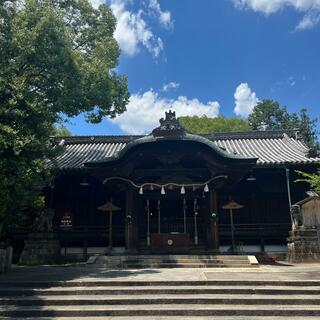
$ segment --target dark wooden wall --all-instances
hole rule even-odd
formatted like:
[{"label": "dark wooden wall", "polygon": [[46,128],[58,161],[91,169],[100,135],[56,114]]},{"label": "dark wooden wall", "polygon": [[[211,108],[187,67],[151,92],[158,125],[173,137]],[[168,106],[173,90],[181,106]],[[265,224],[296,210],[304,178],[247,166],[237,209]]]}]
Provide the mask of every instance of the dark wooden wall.
[{"label": "dark wooden wall", "polygon": [[[87,234],[85,242],[89,246],[100,246],[107,243],[107,229],[108,221],[107,214],[96,209],[111,198],[115,204],[123,210],[114,214],[114,231],[115,237],[114,242],[116,246],[125,246],[126,229],[125,217],[129,212],[132,217],[131,235],[136,243],[146,237],[146,221],[145,202],[147,198],[151,199],[151,209],[153,213],[151,228],[151,232],[156,232],[157,224],[156,199],[160,198],[164,200],[162,207],[172,207],[172,213],[163,212],[161,216],[169,222],[171,213],[175,218],[182,217],[182,195],[170,196],[170,192],[163,196],[158,195],[159,189],[148,195],[139,196],[138,189],[132,189],[124,183],[111,183],[104,186],[98,179],[87,177],[88,186],[81,186],[84,175],[80,172],[72,174],[63,174],[57,177],[54,190],[55,228],[59,229],[60,219],[64,212],[71,212],[73,216],[74,236],[69,243],[79,246],[83,241],[83,233]],[[241,241],[250,243],[260,241],[262,237],[284,243],[290,226],[290,216],[285,172],[283,168],[277,169],[265,168],[252,171],[257,180],[250,182],[244,179],[232,188],[216,190],[211,205],[208,192],[205,199],[201,199],[201,194],[195,194],[189,189],[186,194],[187,202],[188,231],[192,236],[193,230],[193,219],[192,200],[196,195],[199,199],[199,238],[204,240],[213,241],[209,226],[211,222],[210,218],[212,211],[217,211],[218,217],[219,238],[222,244],[228,242],[230,237],[230,214],[221,208],[231,197],[245,207],[234,213],[234,220]],[[297,177],[292,170],[291,193],[293,202],[303,199],[306,186],[302,184],[297,184],[293,182]],[[131,192],[130,208],[128,208],[127,191]],[[166,201],[171,198],[179,202],[173,205]],[[164,231],[173,231],[166,226]],[[177,210],[181,203],[181,211]]]}]

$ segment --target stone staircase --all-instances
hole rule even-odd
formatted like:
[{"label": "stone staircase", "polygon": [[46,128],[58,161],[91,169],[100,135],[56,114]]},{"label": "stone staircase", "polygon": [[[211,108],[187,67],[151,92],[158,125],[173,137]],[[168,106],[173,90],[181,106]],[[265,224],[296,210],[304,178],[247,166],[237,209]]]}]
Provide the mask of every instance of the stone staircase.
[{"label": "stone staircase", "polygon": [[258,262],[254,256],[236,255],[124,255],[106,256],[103,255],[90,258],[87,263],[96,266],[110,268],[138,269],[149,268],[206,268],[229,267],[258,267]]},{"label": "stone staircase", "polygon": [[273,317],[277,319],[320,319],[320,281],[311,280],[301,281],[253,281],[245,280],[241,281],[231,280],[197,281],[100,281],[32,282],[1,282],[0,287],[0,319],[96,319],[141,319],[147,320],[156,319],[212,319],[255,320],[269,319]]}]

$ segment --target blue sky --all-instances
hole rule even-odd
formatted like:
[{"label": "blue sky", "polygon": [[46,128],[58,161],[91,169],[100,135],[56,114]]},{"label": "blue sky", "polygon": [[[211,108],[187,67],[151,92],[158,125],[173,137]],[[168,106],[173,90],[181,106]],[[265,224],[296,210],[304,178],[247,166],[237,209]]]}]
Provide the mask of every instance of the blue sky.
[{"label": "blue sky", "polygon": [[[116,134],[140,134],[147,133],[158,124],[158,120],[170,107],[176,110],[178,116],[182,115],[235,116],[246,118],[259,99],[275,99],[282,105],[286,105],[289,111],[295,112],[306,106],[313,118],[319,115],[320,81],[320,0],[138,0],[107,0],[119,22],[115,35],[122,50],[120,61],[117,71],[128,75],[129,87],[131,98],[127,112],[112,121],[107,119],[96,125],[86,124],[82,116],[72,119],[68,127],[74,134],[81,135]],[[104,0],[91,0],[95,7]]]}]

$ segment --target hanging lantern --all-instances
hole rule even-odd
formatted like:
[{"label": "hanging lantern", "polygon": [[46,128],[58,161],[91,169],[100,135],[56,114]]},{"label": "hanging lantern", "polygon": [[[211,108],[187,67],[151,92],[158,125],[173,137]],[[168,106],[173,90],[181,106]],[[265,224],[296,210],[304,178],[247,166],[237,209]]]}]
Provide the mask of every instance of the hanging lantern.
[{"label": "hanging lantern", "polygon": [[150,188],[150,190],[153,191],[154,189],[153,185],[151,183]]},{"label": "hanging lantern", "polygon": [[181,194],[185,194],[186,192],[185,191],[185,187],[183,185],[181,188]]},{"label": "hanging lantern", "polygon": [[197,189],[195,185],[193,185],[192,190],[193,192],[197,190],[195,189]]},{"label": "hanging lantern", "polygon": [[143,193],[143,187],[141,186],[139,190],[139,194],[142,195]]},{"label": "hanging lantern", "polygon": [[209,188],[207,183],[204,188],[204,192],[209,192]]},{"label": "hanging lantern", "polygon": [[162,186],[161,190],[161,194],[164,195],[165,194],[165,190],[163,186]]}]

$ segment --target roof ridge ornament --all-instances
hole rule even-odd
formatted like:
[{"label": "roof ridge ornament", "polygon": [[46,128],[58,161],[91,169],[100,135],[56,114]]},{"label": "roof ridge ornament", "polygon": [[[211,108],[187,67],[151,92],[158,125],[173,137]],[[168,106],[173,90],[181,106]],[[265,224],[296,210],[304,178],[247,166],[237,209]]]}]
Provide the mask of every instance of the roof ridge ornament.
[{"label": "roof ridge ornament", "polygon": [[152,135],[155,137],[167,137],[178,136],[182,136],[186,134],[186,130],[181,126],[179,121],[176,117],[176,115],[175,111],[170,110],[167,112],[165,112],[165,118],[161,118],[159,121],[160,122],[160,126],[156,128],[152,131]]}]

